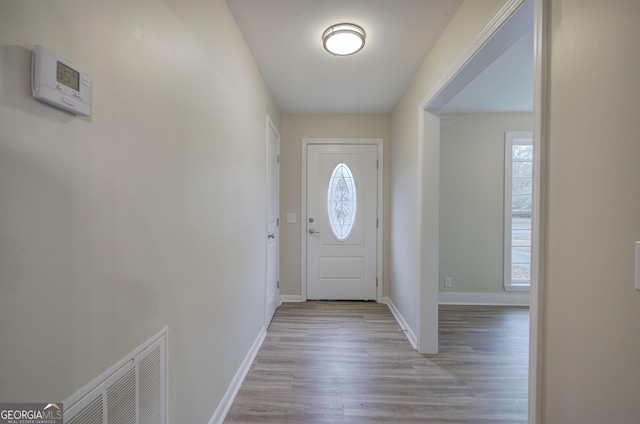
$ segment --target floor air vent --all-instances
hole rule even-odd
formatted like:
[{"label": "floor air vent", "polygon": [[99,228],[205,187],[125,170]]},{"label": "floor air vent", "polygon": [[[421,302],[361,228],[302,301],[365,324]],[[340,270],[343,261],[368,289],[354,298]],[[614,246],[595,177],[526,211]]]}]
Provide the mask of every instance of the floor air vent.
[{"label": "floor air vent", "polygon": [[162,332],[155,336],[106,372],[71,399],[65,402],[64,420],[65,424],[163,424],[167,423],[167,341],[167,327]]}]

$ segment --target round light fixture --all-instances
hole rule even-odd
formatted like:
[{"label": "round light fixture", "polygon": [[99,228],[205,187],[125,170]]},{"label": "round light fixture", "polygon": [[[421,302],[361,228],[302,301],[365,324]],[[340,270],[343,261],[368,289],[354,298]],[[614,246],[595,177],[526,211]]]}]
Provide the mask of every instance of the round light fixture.
[{"label": "round light fixture", "polygon": [[359,26],[349,23],[342,23],[331,26],[324,32],[322,37],[323,41],[323,45],[326,50],[333,55],[340,56],[345,56],[353,54],[359,51],[364,47],[366,35],[364,30]]}]

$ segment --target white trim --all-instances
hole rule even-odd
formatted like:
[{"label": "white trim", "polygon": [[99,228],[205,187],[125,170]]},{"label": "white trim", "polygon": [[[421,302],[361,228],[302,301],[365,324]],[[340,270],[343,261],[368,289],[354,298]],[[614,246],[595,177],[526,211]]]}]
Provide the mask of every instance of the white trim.
[{"label": "white trim", "polygon": [[[270,151],[269,144],[270,130],[273,131],[276,137],[276,154],[279,159],[280,152],[280,142],[281,138],[278,130],[268,113],[266,116],[266,168],[265,185],[266,189],[265,208],[265,278],[264,301],[264,317],[263,322],[265,327],[269,326],[271,317],[267,318],[267,305],[269,300],[268,295],[269,257],[268,253],[269,245],[267,234],[269,230],[269,206],[270,199],[269,174],[271,165],[270,160]],[[280,199],[280,165],[278,159],[276,165],[275,174],[275,178],[277,210],[277,217],[279,220],[280,209],[279,205]],[[280,281],[280,271],[279,266],[280,260],[280,226],[278,225],[276,231],[276,267],[276,281]],[[278,286],[277,290],[277,298],[279,298],[280,290]]]},{"label": "white trim", "polygon": [[281,304],[286,302],[295,303],[299,303],[304,301],[301,295],[281,295],[280,298],[280,302]]},{"label": "white trim", "polygon": [[[510,0],[476,39],[439,83],[431,90],[420,104],[419,113],[419,147],[425,143],[425,121],[428,115],[437,115],[439,109],[449,101],[458,90],[472,79],[472,69],[482,69],[490,62],[481,58],[488,46],[495,54],[502,50],[490,46],[494,41],[503,42],[505,38],[497,35],[514,31],[514,26],[520,25],[522,30],[528,29],[527,25],[517,24],[515,19],[520,17],[520,11],[533,6],[534,24],[534,95],[533,110],[534,182],[533,189],[534,203],[538,205],[532,216],[532,243],[530,303],[529,395],[528,406],[528,420],[530,424],[538,424],[541,419],[542,343],[542,316],[544,293],[544,276],[545,272],[544,255],[544,218],[541,212],[545,210],[545,162],[547,100],[546,96],[547,86],[547,0]],[[419,304],[417,324],[417,335],[430,334],[421,328],[421,323],[428,322],[433,325],[433,320],[424,320],[427,311],[422,308],[427,304],[425,300],[433,297],[437,289],[437,282],[428,281],[422,274],[423,269],[419,268],[418,285],[416,294]],[[423,264],[422,235],[423,199],[424,157],[420,154],[418,204],[420,209],[419,234],[419,261]],[[418,345],[422,347],[423,341],[418,338]]]},{"label": "white trim", "polygon": [[[432,246],[438,244],[439,210],[438,200],[440,191],[435,185],[439,178],[439,159],[427,155],[435,155],[439,149],[439,141],[434,140],[435,135],[439,130],[440,120],[432,118],[439,116],[439,110],[490,63],[530,28],[529,20],[533,0],[509,0],[480,34],[475,39],[439,82],[425,97],[419,104],[419,120],[418,209],[418,280],[416,292],[416,302],[418,302],[418,314],[416,332],[418,336],[418,350],[422,353],[437,353],[438,344],[437,317],[438,278],[437,249]],[[425,159],[431,160],[429,166],[425,165]],[[437,120],[438,128],[434,127]]]},{"label": "white trim", "polygon": [[406,321],[398,309],[393,302],[389,297],[383,297],[383,303],[387,304],[394,317],[400,326],[402,331],[404,332],[408,340],[414,349],[417,349],[417,338],[415,334],[407,324]]},{"label": "white trim", "polygon": [[419,109],[418,184],[418,194],[417,198],[418,214],[417,230],[418,234],[417,256],[418,260],[418,279],[415,299],[417,315],[416,327],[417,343],[417,350],[423,354],[438,354],[438,305],[439,275],[439,216],[440,142],[440,124],[439,111],[432,111]]},{"label": "white trim", "polygon": [[529,297],[529,293],[478,293],[456,292],[440,292],[438,298],[441,305],[483,305],[506,306],[529,306],[530,301]]},{"label": "white trim", "polygon": [[547,18],[547,0],[533,0],[534,6],[534,86],[533,119],[534,171],[533,196],[533,202],[538,205],[537,212],[532,215],[532,237],[531,279],[533,283],[530,288],[529,370],[528,381],[528,423],[537,424],[542,422],[541,404],[542,394],[542,378],[543,334],[542,317],[545,280],[544,245],[545,247],[544,230],[545,225],[543,213],[546,209],[546,196],[544,188],[546,181],[546,167],[545,158],[547,122]]},{"label": "white trim", "polygon": [[307,204],[307,195],[306,191],[307,181],[307,147],[310,145],[349,144],[372,144],[377,145],[378,165],[377,198],[378,196],[377,213],[378,220],[377,237],[377,270],[378,285],[376,291],[376,302],[382,302],[382,296],[384,283],[383,278],[383,257],[384,235],[384,161],[384,140],[381,138],[303,138],[301,152],[301,211],[300,228],[301,238],[300,242],[301,250],[301,276],[300,297],[302,302],[307,301],[307,289],[306,285],[307,273],[306,259],[307,253],[307,248],[306,244],[307,236],[306,230]]},{"label": "white trim", "polygon": [[215,411],[208,424],[222,424],[235,399],[236,396],[265,338],[267,333],[265,328],[263,327],[254,342],[237,372],[236,373],[225,394]]},{"label": "white trim", "polygon": [[420,105],[420,110],[439,110],[493,61],[511,44],[510,40],[515,41],[529,29],[528,23],[522,19],[527,16],[522,13],[523,7],[528,0],[509,0],[467,48],[434,88],[427,93]]}]

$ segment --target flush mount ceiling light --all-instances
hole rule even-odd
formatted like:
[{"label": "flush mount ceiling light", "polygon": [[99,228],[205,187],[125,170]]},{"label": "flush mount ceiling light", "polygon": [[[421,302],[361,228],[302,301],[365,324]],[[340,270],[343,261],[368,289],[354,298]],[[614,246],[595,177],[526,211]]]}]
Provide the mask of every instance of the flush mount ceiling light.
[{"label": "flush mount ceiling light", "polygon": [[345,56],[353,54],[359,51],[364,47],[366,34],[364,30],[359,26],[349,23],[342,23],[331,26],[324,32],[322,37],[323,41],[323,45],[326,50],[333,55],[338,56]]}]

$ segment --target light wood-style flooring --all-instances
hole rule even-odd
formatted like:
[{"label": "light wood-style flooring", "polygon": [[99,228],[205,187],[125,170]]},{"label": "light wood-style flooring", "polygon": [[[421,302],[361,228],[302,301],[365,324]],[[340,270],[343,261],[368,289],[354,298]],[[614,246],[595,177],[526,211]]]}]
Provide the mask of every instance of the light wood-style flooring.
[{"label": "light wood-style flooring", "polygon": [[386,305],[367,302],[307,302],[284,304],[277,310],[264,342],[225,420],[225,424],[271,423],[275,424],[304,423],[343,423],[347,424],[382,423],[435,423],[514,424],[527,422],[528,308],[461,306],[439,306],[440,355],[421,355],[413,349]]}]

